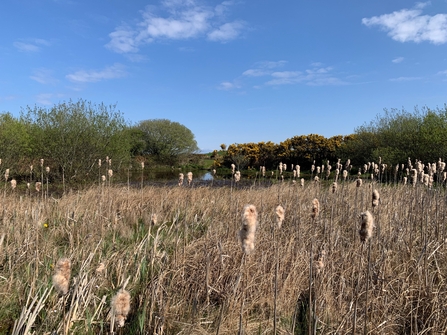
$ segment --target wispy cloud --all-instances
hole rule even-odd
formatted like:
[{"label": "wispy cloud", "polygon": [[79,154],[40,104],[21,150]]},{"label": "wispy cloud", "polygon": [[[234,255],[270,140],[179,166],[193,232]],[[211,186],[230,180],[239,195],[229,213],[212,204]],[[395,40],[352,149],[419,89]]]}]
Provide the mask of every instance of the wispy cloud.
[{"label": "wispy cloud", "polygon": [[266,86],[275,86],[301,84],[312,86],[341,85],[346,85],[348,82],[337,77],[332,67],[326,67],[321,63],[312,63],[309,69],[301,70],[288,70],[280,71],[280,69],[287,65],[287,61],[282,60],[280,61],[268,61],[258,62],[251,68],[243,72],[241,76],[234,81],[238,81],[238,85],[232,85],[232,82],[225,82],[225,85],[221,84],[219,88],[228,90],[243,87],[242,83],[249,81],[259,81],[251,86],[256,89],[259,89]]},{"label": "wispy cloud", "polygon": [[53,105],[54,103],[54,99],[60,99],[64,97],[64,95],[63,94],[47,93],[43,93],[42,94],[38,94],[35,98],[37,103],[43,105]]},{"label": "wispy cloud", "polygon": [[96,82],[104,80],[113,79],[123,77],[127,75],[123,65],[119,64],[115,64],[102,70],[80,70],[66,76],[67,79],[73,82],[82,83],[92,82]]},{"label": "wispy cloud", "polygon": [[34,70],[33,75],[30,76],[31,79],[36,81],[42,84],[54,84],[58,82],[58,80],[53,77],[53,73],[51,70],[44,68],[39,68],[41,69]]},{"label": "wispy cloud", "polygon": [[399,63],[401,63],[404,59],[404,57],[398,57],[392,60],[392,62],[396,64]]},{"label": "wispy cloud", "polygon": [[425,41],[435,44],[443,44],[447,42],[447,14],[437,14],[432,16],[428,15],[422,15],[424,9],[430,2],[419,3],[412,9],[404,9],[387,14],[362,19],[362,23],[368,27],[377,26],[388,33],[392,39],[401,42],[405,42],[412,41],[417,43]]},{"label": "wispy cloud", "polygon": [[234,82],[225,81],[221,83],[220,84],[218,87],[219,90],[223,90],[227,91],[237,89],[241,87],[240,85]]},{"label": "wispy cloud", "polygon": [[404,82],[420,80],[423,78],[419,77],[407,77],[404,76],[400,77],[388,79],[391,81],[394,82]]},{"label": "wispy cloud", "polygon": [[49,46],[50,42],[46,40],[42,39],[29,39],[25,40],[15,41],[13,44],[14,47],[21,52],[36,52],[40,51],[43,46]]},{"label": "wispy cloud", "polygon": [[116,28],[115,31],[109,34],[110,42],[105,46],[116,53],[134,53],[138,52],[140,47],[158,40],[181,40],[194,38],[205,37],[211,41],[226,42],[238,38],[243,30],[246,28],[246,23],[241,20],[226,22],[226,13],[232,4],[230,1],[225,1],[213,8],[200,4],[194,0],[164,0],[159,7],[149,6],[142,12],[142,16],[138,23],[132,26],[127,24],[122,25]]}]

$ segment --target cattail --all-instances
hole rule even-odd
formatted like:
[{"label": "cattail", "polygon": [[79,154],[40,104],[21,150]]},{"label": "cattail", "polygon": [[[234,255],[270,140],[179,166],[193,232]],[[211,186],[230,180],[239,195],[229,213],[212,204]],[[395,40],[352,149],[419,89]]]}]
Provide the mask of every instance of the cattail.
[{"label": "cattail", "polygon": [[234,178],[235,182],[239,182],[241,177],[240,171],[236,171],[234,175]]},{"label": "cattail", "polygon": [[40,159],[40,164],[42,168],[44,164],[44,159]]},{"label": "cattail", "polygon": [[184,178],[184,174],[183,173],[179,173],[179,178],[178,185],[181,186],[183,185]]},{"label": "cattail", "polygon": [[258,214],[255,205],[245,205],[243,210],[242,217],[242,227],[239,233],[239,236],[241,241],[242,249],[245,254],[250,254],[254,249],[255,234],[258,222],[257,223],[257,218]]},{"label": "cattail", "polygon": [[101,177],[102,182],[105,182],[106,181],[106,177],[107,176],[103,175]]},{"label": "cattail", "polygon": [[157,223],[157,214],[155,213],[154,212],[151,216],[151,225],[156,225]]},{"label": "cattail", "polygon": [[317,258],[314,264],[314,273],[317,275],[319,275],[323,270],[325,266],[325,262],[326,254],[325,250],[321,250],[317,256]]},{"label": "cattail", "polygon": [[319,182],[319,177],[317,176],[314,177],[314,182],[317,183]]},{"label": "cattail", "polygon": [[42,183],[40,182],[36,182],[35,185],[35,190],[38,192],[40,192]]},{"label": "cattail", "polygon": [[10,182],[12,190],[13,189],[14,190],[15,189],[17,185],[17,181],[14,179],[13,178]]},{"label": "cattail", "polygon": [[362,179],[358,178],[356,181],[356,187],[361,187],[362,185]]},{"label": "cattail", "polygon": [[344,182],[345,181],[346,181],[348,175],[348,171],[347,170],[343,170],[342,174]]},{"label": "cattail", "polygon": [[333,182],[332,187],[332,193],[335,193],[337,189],[338,185],[337,182]]},{"label": "cattail", "polygon": [[283,165],[281,161],[279,164],[279,169],[281,175],[283,171]]},{"label": "cattail", "polygon": [[103,274],[106,268],[104,263],[100,262],[95,270],[96,275],[100,276],[101,275]]},{"label": "cattail", "polygon": [[6,169],[5,171],[4,178],[5,176],[5,181],[8,181],[9,177],[10,169]]},{"label": "cattail", "polygon": [[312,219],[316,219],[317,218],[319,214],[320,206],[318,199],[314,198],[312,201],[312,211],[311,215]]},{"label": "cattail", "polygon": [[122,289],[112,298],[111,303],[112,312],[113,314],[118,327],[123,327],[125,323],[127,316],[130,311],[130,296],[129,292],[123,289]]},{"label": "cattail", "polygon": [[108,171],[108,176],[110,179],[113,175],[113,170],[112,169],[108,169],[107,173]]},{"label": "cattail", "polygon": [[144,169],[145,165],[145,163],[143,162],[141,162],[141,168]]},{"label": "cattail", "polygon": [[190,185],[192,181],[193,177],[193,173],[192,172],[188,172],[187,175],[187,179],[188,185]]},{"label": "cattail", "polygon": [[304,186],[304,182],[305,182],[304,178],[301,178],[300,180],[300,184],[303,188]]},{"label": "cattail", "polygon": [[33,170],[33,165],[30,165],[30,172],[34,171]]},{"label": "cattail", "polygon": [[232,172],[233,175],[235,172],[235,166],[236,168],[235,164],[231,164]]},{"label": "cattail", "polygon": [[361,222],[361,228],[359,231],[360,238],[362,242],[365,242],[369,240],[372,236],[373,228],[375,227],[374,222],[372,215],[369,211],[367,211],[360,214]]},{"label": "cattail", "polygon": [[101,167],[102,163],[101,159],[98,159],[98,167]]},{"label": "cattail", "polygon": [[297,178],[300,178],[300,165],[297,165],[296,168],[297,174]]},{"label": "cattail", "polygon": [[403,184],[406,185],[407,185],[407,177],[403,177]]},{"label": "cattail", "polygon": [[215,170],[217,169],[213,169],[212,172],[213,176],[215,176],[217,171]]},{"label": "cattail", "polygon": [[67,258],[63,258],[57,261],[55,268],[55,272],[52,278],[53,282],[53,285],[60,295],[67,295],[69,288],[69,284],[71,273],[71,261]]},{"label": "cattail", "polygon": [[380,196],[378,191],[376,190],[378,189],[374,189],[372,195],[372,206],[374,207],[378,206],[380,200]]},{"label": "cattail", "polygon": [[317,172],[315,173],[320,174],[320,168],[321,170],[320,166],[317,166]]},{"label": "cattail", "polygon": [[49,173],[50,172],[50,168],[48,165],[45,169],[46,173]]},{"label": "cattail", "polygon": [[280,205],[279,204],[276,208],[275,213],[276,211],[276,223],[279,229],[280,227],[281,229],[282,224],[284,220],[285,211],[283,207]]}]

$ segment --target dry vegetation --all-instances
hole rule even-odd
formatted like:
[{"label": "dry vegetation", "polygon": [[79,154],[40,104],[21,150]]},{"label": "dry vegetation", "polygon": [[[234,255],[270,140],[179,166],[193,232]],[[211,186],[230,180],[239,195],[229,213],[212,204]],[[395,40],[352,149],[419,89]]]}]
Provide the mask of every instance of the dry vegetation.
[{"label": "dry vegetation", "polygon": [[[303,186],[286,181],[269,187],[233,188],[193,187],[146,187],[142,189],[108,186],[68,194],[59,199],[45,199],[35,192],[28,196],[9,189],[3,196],[1,208],[0,253],[0,334],[174,334],[356,334],[439,334],[447,332],[447,303],[446,194],[442,187],[430,189],[423,185],[383,185],[364,179],[360,187],[353,181],[339,181],[335,191],[332,185],[307,181]],[[239,240],[243,207],[248,204],[255,205],[257,212],[257,224],[253,251],[245,256]],[[68,292],[56,289],[52,284],[61,261],[71,263]],[[361,242],[359,231],[367,211],[371,213],[375,225],[370,237]],[[380,194],[380,202],[373,206],[373,190]],[[127,304],[127,291],[130,295],[130,312]],[[314,198],[320,204],[316,211]]]}]

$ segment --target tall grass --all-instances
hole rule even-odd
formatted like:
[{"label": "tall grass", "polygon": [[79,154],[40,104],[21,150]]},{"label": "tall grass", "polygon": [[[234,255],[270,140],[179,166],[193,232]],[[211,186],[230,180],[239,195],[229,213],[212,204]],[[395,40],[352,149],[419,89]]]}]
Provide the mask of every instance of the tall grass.
[{"label": "tall grass", "polygon": [[[347,181],[334,194],[329,184],[308,182],[301,186],[285,181],[269,187],[235,188],[144,186],[144,190],[117,186],[109,182],[106,197],[102,184],[83,191],[67,193],[61,198],[48,197],[47,201],[40,201],[42,195],[35,191],[25,198],[17,192],[6,192],[0,210],[0,334],[33,332],[37,334],[107,334],[112,326],[112,298],[125,287],[131,302],[123,326],[116,331],[127,334],[236,334],[243,319],[244,334],[308,334],[351,334],[355,325],[364,325],[370,334],[395,334],[446,333],[445,304],[447,297],[446,213],[447,203],[444,189],[398,184],[380,188],[380,205],[372,210],[370,201],[373,188],[369,180],[360,185]],[[259,224],[256,233],[256,248],[244,258],[239,239],[240,217],[244,204],[253,204],[257,207]],[[71,279],[65,295],[61,298],[52,287],[52,277],[61,257],[71,260]],[[368,210],[380,226],[380,237],[374,234],[367,251],[359,239],[360,223],[359,214]],[[280,230],[276,229],[274,208],[278,207],[278,193],[287,209]],[[314,210],[313,198],[319,198],[318,219],[309,218]]]}]

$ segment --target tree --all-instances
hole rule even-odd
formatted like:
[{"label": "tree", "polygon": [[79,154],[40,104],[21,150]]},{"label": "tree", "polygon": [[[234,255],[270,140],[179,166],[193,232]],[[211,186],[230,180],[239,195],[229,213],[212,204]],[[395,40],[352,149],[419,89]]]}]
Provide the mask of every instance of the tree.
[{"label": "tree", "polygon": [[24,172],[19,170],[24,167],[21,163],[23,157],[28,157],[31,153],[31,138],[29,132],[29,128],[26,124],[15,118],[9,113],[0,114],[0,159],[2,159],[2,165],[0,169],[10,169],[13,173]]},{"label": "tree", "polygon": [[129,136],[123,136],[128,127],[119,111],[115,111],[116,105],[107,106],[103,104],[98,105],[82,100],[75,102],[70,100],[56,105],[49,109],[40,107],[28,108],[22,114],[22,122],[30,126],[33,146],[33,158],[37,160],[43,158],[54,164],[52,171],[60,174],[62,178],[79,182],[85,180],[91,173],[96,166],[98,159],[103,159],[107,156],[113,159],[113,169],[119,170],[121,164],[130,160],[130,152],[132,144]]},{"label": "tree", "polygon": [[141,136],[145,143],[143,154],[149,155],[153,155],[159,162],[172,165],[177,163],[186,156],[198,151],[198,147],[194,135],[190,129],[179,123],[164,119],[153,119],[139,122],[136,127],[141,131]]}]

